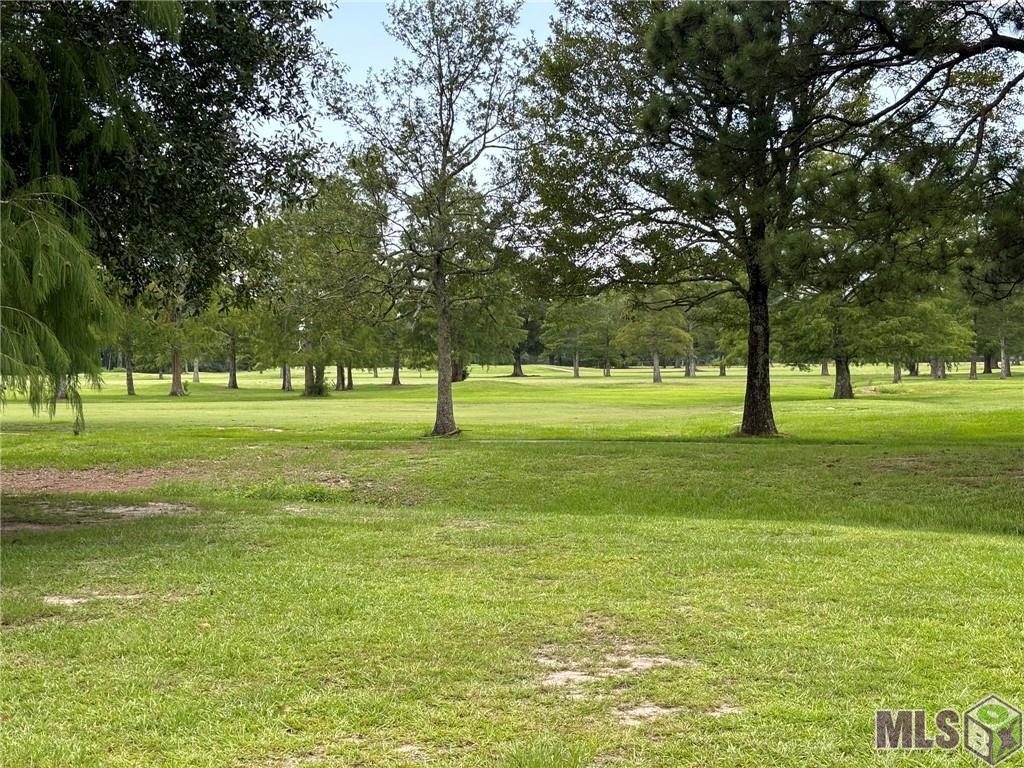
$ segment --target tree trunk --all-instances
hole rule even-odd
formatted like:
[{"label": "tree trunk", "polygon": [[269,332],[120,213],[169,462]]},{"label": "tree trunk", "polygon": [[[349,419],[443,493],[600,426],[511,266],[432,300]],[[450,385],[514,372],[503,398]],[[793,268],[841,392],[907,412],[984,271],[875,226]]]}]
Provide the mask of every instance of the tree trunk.
[{"label": "tree trunk", "polygon": [[719,376],[724,378],[727,374],[727,365],[723,360],[719,365]]},{"label": "tree trunk", "polygon": [[169,396],[176,397],[184,396],[185,393],[182,381],[182,360],[180,350],[173,349],[171,359],[171,387],[169,392]]},{"label": "tree trunk", "polygon": [[400,358],[396,355],[393,365],[392,370],[391,386],[401,386],[400,371]]},{"label": "tree trunk", "polygon": [[457,434],[459,430],[455,422],[452,389],[451,316],[447,282],[442,255],[436,255],[432,277],[437,324],[437,393],[435,423],[432,430],[433,436],[445,436]]},{"label": "tree trunk", "polygon": [[282,365],[282,383],[281,390],[289,392],[293,391],[291,372],[290,366],[287,362]]},{"label": "tree trunk", "polygon": [[983,374],[989,374],[993,373],[993,355],[990,353],[986,353],[983,358]]},{"label": "tree trunk", "polygon": [[573,354],[573,378],[579,378],[580,374],[579,357],[579,353],[576,349]]},{"label": "tree trunk", "polygon": [[[678,369],[682,368],[682,359],[678,357],[676,357],[673,361],[673,368]],[[688,373],[685,375],[689,375]]]},{"label": "tree trunk", "polygon": [[836,372],[835,379],[834,399],[854,399],[849,364],[848,358],[835,358],[835,365]]},{"label": "tree trunk", "polygon": [[164,378],[164,372],[162,368],[161,367],[158,371],[158,380],[163,380]]},{"label": "tree trunk", "polygon": [[978,356],[976,352],[973,352],[971,358],[970,365],[969,380],[978,380]]},{"label": "tree trunk", "polygon": [[59,381],[56,396],[56,400],[61,401],[65,401],[68,399],[67,388],[67,376],[62,376]]},{"label": "tree trunk", "polygon": [[662,383],[662,379],[659,354],[655,351],[652,356],[653,378],[653,383]]},{"label": "tree trunk", "polygon": [[1001,333],[1000,338],[1000,356],[1001,360],[1000,375],[1000,379],[1005,379],[1010,378],[1012,374],[1011,369],[1011,363],[1007,346],[1005,333]]},{"label": "tree trunk", "polygon": [[303,396],[312,397],[321,397],[326,395],[325,378],[325,365],[321,364],[315,364],[311,361],[307,361],[304,366],[304,377]]},{"label": "tree trunk", "polygon": [[227,388],[232,389],[238,389],[237,372],[237,335],[233,332],[229,334],[228,355],[228,379]]},{"label": "tree trunk", "polygon": [[611,365],[610,360],[606,359],[603,365],[603,377],[611,377]]},{"label": "tree trunk", "polygon": [[379,378],[379,373],[378,368],[375,364],[372,368],[372,377],[375,378]]},{"label": "tree trunk", "polygon": [[522,353],[519,351],[513,351],[513,368],[512,377],[523,377],[525,376],[522,365]]},{"label": "tree trunk", "polygon": [[303,396],[315,396],[315,375],[313,363],[311,361],[307,361],[304,365],[304,375]]},{"label": "tree trunk", "polygon": [[346,390],[351,392],[354,388],[353,370],[351,365],[348,365],[346,369],[347,371],[347,375]]},{"label": "tree trunk", "polygon": [[198,358],[193,358],[193,377],[192,379],[193,383],[200,383],[199,360]]},{"label": "tree trunk", "polygon": [[746,386],[741,434],[751,436],[777,436],[771,400],[770,379],[770,332],[768,308],[768,285],[758,264],[752,262],[748,267],[749,288],[746,296],[749,318]]},{"label": "tree trunk", "polygon": [[897,361],[893,363],[893,374],[892,383],[897,384],[902,383],[902,365]]},{"label": "tree trunk", "polygon": [[336,378],[335,391],[344,391],[346,386],[345,371],[343,364],[339,363],[336,366]]},{"label": "tree trunk", "polygon": [[918,362],[915,361],[907,363],[908,371],[909,375],[916,378],[919,374],[919,366]]},{"label": "tree trunk", "polygon": [[934,378],[943,380],[947,378],[947,371],[946,364],[945,360],[937,360],[937,362],[934,374],[933,373]]},{"label": "tree trunk", "polygon": [[687,357],[685,375],[687,377],[695,377],[697,373],[697,357],[691,353]]},{"label": "tree trunk", "polygon": [[829,368],[827,359],[821,362],[821,368],[820,375],[824,377],[829,377],[830,375]]},{"label": "tree trunk", "polygon": [[130,353],[125,353],[124,357],[127,394],[130,396],[135,396],[136,394],[134,383],[132,358]]}]

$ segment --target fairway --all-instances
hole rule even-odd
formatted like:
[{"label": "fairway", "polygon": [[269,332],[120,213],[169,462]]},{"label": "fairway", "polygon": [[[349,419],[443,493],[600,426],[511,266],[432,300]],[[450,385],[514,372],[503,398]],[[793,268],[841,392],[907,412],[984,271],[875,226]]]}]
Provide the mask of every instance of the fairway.
[{"label": "fairway", "polygon": [[186,398],[167,398],[167,380],[136,374],[137,398],[124,396],[122,373],[108,373],[103,391],[85,393],[86,432],[75,437],[66,409],[51,422],[13,401],[4,415],[2,753],[9,766],[559,766],[970,765],[965,751],[881,754],[874,750],[875,709],[965,709],[988,694],[1024,703],[1024,389],[1018,379],[912,378],[893,386],[884,367],[854,368],[855,400],[831,400],[832,379],[775,366],[772,376],[778,439],[735,438],[743,400],[743,369],[701,370],[695,379],[669,367],[662,386],[649,384],[649,369],[582,372],[534,364],[517,380],[504,367],[476,368],[454,391],[461,436],[426,439],[433,416],[434,374],[405,371],[401,388],[357,370],[354,390],[319,399],[280,392],[275,372],[241,374],[239,391],[225,389],[226,375],[205,373]]}]

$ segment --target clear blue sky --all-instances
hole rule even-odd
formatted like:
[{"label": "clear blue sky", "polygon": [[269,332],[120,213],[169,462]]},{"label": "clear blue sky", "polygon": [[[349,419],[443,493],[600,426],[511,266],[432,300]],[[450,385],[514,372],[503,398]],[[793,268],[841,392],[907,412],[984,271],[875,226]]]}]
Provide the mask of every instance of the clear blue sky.
[{"label": "clear blue sky", "polygon": [[[333,51],[337,59],[348,67],[348,79],[362,81],[368,69],[383,70],[389,68],[393,60],[404,53],[403,48],[386,33],[383,26],[388,17],[386,2],[354,2],[343,0],[332,10],[331,17],[316,24],[317,33],[322,42]],[[525,37],[532,31],[540,41],[549,35],[549,19],[556,11],[554,2],[535,0],[523,5],[520,15],[520,33]],[[326,120],[321,123],[321,131],[328,140],[339,142],[345,138],[345,130],[334,121]]]},{"label": "clear blue sky", "polygon": [[[383,25],[388,16],[386,2],[353,2],[342,0],[332,11],[331,18],[320,22],[316,27],[320,38],[350,70],[349,76],[361,80],[367,69],[372,68],[380,70],[388,67],[394,58],[402,53],[402,49],[384,30]],[[525,2],[521,11],[520,28],[524,36],[532,30],[540,40],[548,35],[550,18],[555,12],[554,2]]]}]

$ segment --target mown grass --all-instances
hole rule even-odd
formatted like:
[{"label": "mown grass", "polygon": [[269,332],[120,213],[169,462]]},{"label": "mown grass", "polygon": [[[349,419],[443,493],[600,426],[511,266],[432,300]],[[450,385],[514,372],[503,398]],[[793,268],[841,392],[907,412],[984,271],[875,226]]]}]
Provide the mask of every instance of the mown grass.
[{"label": "mown grass", "polygon": [[[2,748],[6,765],[388,766],[967,765],[965,753],[877,754],[873,748],[875,708],[965,708],[990,692],[1024,705],[1024,538],[1024,388],[1019,380],[914,379],[894,388],[881,368],[856,371],[857,400],[830,401],[831,382],[813,374],[775,370],[774,389],[779,440],[733,438],[742,402],[742,372],[685,379],[676,370],[657,388],[640,369],[573,381],[566,370],[535,365],[526,380],[479,369],[455,390],[459,438],[424,440],[432,420],[432,380],[409,372],[398,390],[363,374],[354,391],[315,401],[277,392],[273,375],[246,374],[237,393],[211,374],[182,401],[165,397],[166,382],[143,376],[138,399],[126,398],[116,382],[86,399],[87,432],[74,437],[66,413],[51,423],[12,403],[4,417],[4,475],[13,479],[48,469],[97,483],[70,493],[4,495],[3,522],[66,523],[50,530],[14,528],[3,533]],[[157,501],[184,505],[175,513],[124,520],[103,510]],[[118,489],[117,477],[161,469],[152,488]],[[662,659],[647,670],[608,669],[608,656]],[[552,661],[592,679],[546,685]],[[658,716],[628,725],[622,714],[636,707],[659,707]]]}]

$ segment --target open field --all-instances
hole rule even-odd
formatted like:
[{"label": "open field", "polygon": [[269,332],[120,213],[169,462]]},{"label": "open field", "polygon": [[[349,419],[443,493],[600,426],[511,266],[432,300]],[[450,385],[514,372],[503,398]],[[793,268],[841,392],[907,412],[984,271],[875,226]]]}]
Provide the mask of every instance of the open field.
[{"label": "open field", "polygon": [[963,369],[945,381],[909,378],[894,387],[883,367],[854,369],[856,400],[831,401],[832,379],[776,367],[772,384],[781,439],[736,439],[743,394],[742,369],[688,379],[668,368],[664,386],[651,385],[645,368],[573,379],[565,369],[531,365],[524,380],[477,368],[455,391],[459,438],[423,439],[433,420],[433,378],[404,371],[401,389],[358,373],[355,390],[317,401],[277,391],[276,373],[242,375],[240,391],[224,390],[225,375],[205,374],[186,399],[166,398],[167,381],[138,375],[139,398],[126,398],[120,373],[86,397],[86,433],[73,437],[65,410],[52,423],[11,402],[4,416],[2,753],[4,765],[217,766],[687,766],[970,765],[963,751],[880,755],[873,750],[875,708],[964,709],[990,692],[1024,705],[1024,375],[969,382]]}]

